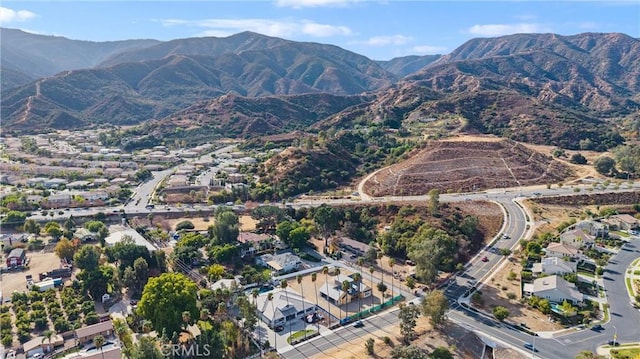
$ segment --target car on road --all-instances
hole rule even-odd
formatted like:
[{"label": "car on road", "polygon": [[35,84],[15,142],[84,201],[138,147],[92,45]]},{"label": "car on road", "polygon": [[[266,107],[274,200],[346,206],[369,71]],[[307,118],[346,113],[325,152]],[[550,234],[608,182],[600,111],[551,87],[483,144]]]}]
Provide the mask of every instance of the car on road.
[{"label": "car on road", "polygon": [[485,256],[481,259],[482,261],[483,262],[488,262],[489,260],[487,256]]},{"label": "car on road", "polygon": [[602,331],[604,329],[601,324],[598,324],[594,325],[591,329],[591,330],[596,331]]},{"label": "car on road", "polygon": [[537,352],[538,351],[534,346],[533,344],[529,343],[525,343],[524,346],[525,348],[534,352]]},{"label": "car on road", "polygon": [[130,305],[133,306],[137,305],[138,303],[138,301],[136,300],[130,300]]},{"label": "car on road", "polygon": [[354,327],[359,328],[364,327],[364,323],[360,320],[359,319],[356,323],[355,321]]}]

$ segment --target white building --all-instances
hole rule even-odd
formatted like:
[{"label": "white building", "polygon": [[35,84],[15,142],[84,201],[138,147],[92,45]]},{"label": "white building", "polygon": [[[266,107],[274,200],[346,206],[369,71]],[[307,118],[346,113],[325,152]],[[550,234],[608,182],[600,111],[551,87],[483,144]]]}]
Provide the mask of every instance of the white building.
[{"label": "white building", "polygon": [[[263,322],[272,328],[279,325],[284,325],[286,322],[302,318],[307,314],[313,313],[318,311],[316,305],[306,300],[296,292],[288,288],[286,292],[282,289],[276,289],[270,292],[261,293],[256,299],[256,304],[257,310]],[[269,293],[273,294],[272,300],[267,299]]]},{"label": "white building", "polygon": [[128,227],[118,226],[112,226],[108,229],[110,229],[111,234],[104,239],[108,246],[112,246],[119,242],[123,241],[126,237],[130,237],[136,245],[145,246],[149,251],[153,251],[157,249],[141,235],[133,229]]},{"label": "white building", "polygon": [[545,274],[549,275],[558,274],[560,275],[568,273],[575,273],[577,270],[577,262],[569,261],[556,257],[546,257],[541,259],[541,263],[534,263],[533,266],[533,271],[532,271],[534,275]]},{"label": "white building", "polygon": [[568,282],[558,275],[555,275],[536,279],[533,283],[525,283],[523,290],[525,295],[533,295],[542,298],[547,299],[551,302],[556,303],[561,303],[566,300],[574,304],[581,303],[584,299],[583,294],[578,291],[575,284]]},{"label": "white building", "polygon": [[283,253],[274,255],[270,254],[265,254],[256,258],[256,264],[259,265],[270,268],[275,276],[295,271],[302,265],[301,259],[297,256],[291,253]]}]

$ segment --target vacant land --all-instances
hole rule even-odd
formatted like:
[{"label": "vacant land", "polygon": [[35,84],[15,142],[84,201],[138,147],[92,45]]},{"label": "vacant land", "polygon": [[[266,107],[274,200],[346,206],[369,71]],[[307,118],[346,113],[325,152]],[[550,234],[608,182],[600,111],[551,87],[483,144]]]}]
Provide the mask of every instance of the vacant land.
[{"label": "vacant land", "polygon": [[443,192],[464,192],[494,188],[502,188],[562,182],[575,176],[575,171],[563,162],[553,159],[550,155],[543,154],[515,141],[480,137],[475,142],[466,137],[459,140],[431,141],[426,148],[408,160],[380,170],[365,183],[365,192],[374,196],[395,195],[416,195],[425,194],[432,189],[437,189]]}]

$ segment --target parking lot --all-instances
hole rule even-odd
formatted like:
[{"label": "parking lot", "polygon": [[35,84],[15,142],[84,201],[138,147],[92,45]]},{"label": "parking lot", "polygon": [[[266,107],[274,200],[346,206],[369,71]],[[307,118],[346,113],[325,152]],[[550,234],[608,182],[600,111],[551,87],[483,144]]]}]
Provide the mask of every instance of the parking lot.
[{"label": "parking lot", "polygon": [[[39,277],[39,273],[45,272],[60,267],[60,260],[53,252],[31,251],[27,251],[27,257],[29,258],[28,269],[14,270],[0,274],[0,287],[2,291],[3,298],[9,297],[15,291],[26,291],[26,276],[31,274],[35,281],[38,281]],[[4,263],[6,258],[3,254],[2,259]]]}]

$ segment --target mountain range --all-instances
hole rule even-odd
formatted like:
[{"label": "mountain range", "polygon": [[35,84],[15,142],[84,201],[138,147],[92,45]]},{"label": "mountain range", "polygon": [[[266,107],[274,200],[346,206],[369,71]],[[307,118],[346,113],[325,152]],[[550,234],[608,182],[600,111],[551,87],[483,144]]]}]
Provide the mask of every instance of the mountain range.
[{"label": "mountain range", "polygon": [[30,34],[12,29],[2,29],[2,132],[15,134],[53,129],[85,128],[103,125],[135,125],[152,122],[157,136],[178,126],[193,131],[204,129],[213,134],[249,137],[309,128],[351,127],[363,118],[400,124],[410,119],[455,115],[465,118],[465,130],[494,134],[531,143],[554,144],[565,148],[606,149],[622,142],[620,118],[637,117],[640,106],[640,40],[620,33],[586,33],[570,36],[551,34],[522,34],[470,40],[447,55],[413,56],[377,61],[332,45],[290,41],[245,31],[225,38],[207,37],[168,41],[142,40],[97,43]]}]

